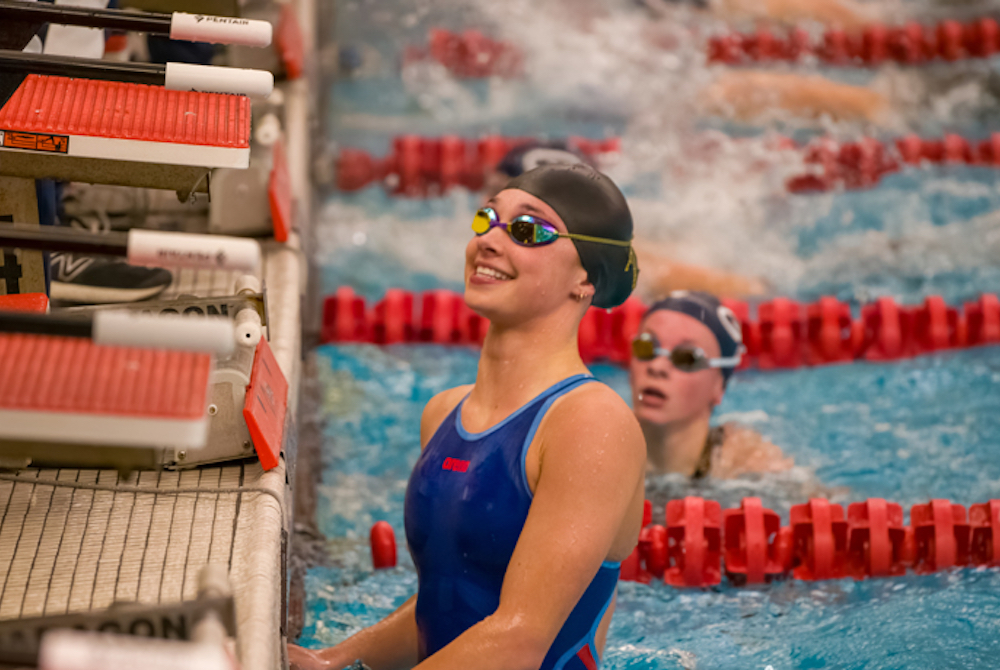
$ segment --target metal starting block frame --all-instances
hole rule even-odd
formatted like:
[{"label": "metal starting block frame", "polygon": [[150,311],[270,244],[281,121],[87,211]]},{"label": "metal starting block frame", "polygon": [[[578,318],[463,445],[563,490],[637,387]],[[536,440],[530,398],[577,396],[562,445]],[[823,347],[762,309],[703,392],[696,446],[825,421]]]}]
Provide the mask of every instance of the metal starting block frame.
[{"label": "metal starting block frame", "polygon": [[121,304],[91,305],[67,307],[58,311],[68,313],[88,313],[111,310],[124,310],[147,314],[181,314],[187,316],[224,316],[232,318],[241,310],[248,307],[254,309],[260,317],[262,327],[268,327],[268,316],[266,286],[262,286],[258,292],[251,288],[233,295],[213,297],[201,297],[182,295],[174,299],[146,301]]}]

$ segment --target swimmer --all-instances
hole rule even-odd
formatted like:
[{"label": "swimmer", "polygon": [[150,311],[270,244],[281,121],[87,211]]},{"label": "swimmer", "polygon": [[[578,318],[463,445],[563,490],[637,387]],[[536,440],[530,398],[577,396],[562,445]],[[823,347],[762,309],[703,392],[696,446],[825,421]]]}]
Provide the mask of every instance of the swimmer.
[{"label": "swimmer", "polygon": [[623,303],[632,292],[638,271],[631,247],[632,221],[625,199],[609,178],[587,165],[541,166],[514,179],[476,214],[466,254],[465,301],[490,322],[474,384],[445,391],[428,402],[420,424],[422,450],[409,481],[405,501],[405,534],[418,576],[418,593],[385,619],[333,647],[313,652],[289,645],[292,668],[342,668],[359,659],[374,670],[398,668],[504,670],[597,668],[615,604],[619,565],[635,548],[642,519],[646,449],[637,419],[615,391],[594,380],[580,358],[577,343],[578,325],[591,304],[606,309]]},{"label": "swimmer", "polygon": [[[748,123],[764,123],[792,116],[799,120],[817,121],[826,118],[836,121],[861,123],[893,128],[910,119],[911,101],[891,92],[892,82],[877,81],[871,85],[848,84],[818,75],[727,67],[700,93],[699,106],[702,113],[720,116]],[[655,20],[646,30],[646,40],[662,48],[672,49],[670,23],[676,20],[676,5],[694,6],[724,20],[751,19],[757,21],[763,20],[790,25],[810,21],[857,32],[872,23],[886,21],[902,10],[887,3],[860,3],[849,0],[687,0],[683,2],[664,0],[637,0]]]},{"label": "swimmer", "polygon": [[[820,75],[738,68],[721,71],[699,96],[700,112],[750,123],[763,123],[793,116],[801,120],[823,120],[857,122],[895,129],[913,128],[933,117],[941,121],[988,121],[994,117],[1000,102],[1000,76],[988,61],[972,61],[945,67],[885,68],[867,85],[839,82]],[[673,49],[669,26],[676,16],[673,9],[681,4],[708,11],[718,18],[766,20],[791,25],[806,20],[856,32],[875,22],[901,23],[905,19],[935,18],[976,19],[986,15],[1000,18],[995,5],[952,0],[934,0],[926,6],[905,7],[889,3],[862,4],[846,0],[637,0],[656,21],[646,29],[646,40],[662,48]],[[928,11],[935,5],[941,6],[937,12]]]},{"label": "swimmer", "polygon": [[655,16],[667,18],[676,6],[682,5],[706,11],[718,18],[726,20],[768,20],[789,24],[811,21],[848,28],[857,28],[877,20],[879,16],[874,7],[850,0],[636,0]]},{"label": "swimmer", "polygon": [[[892,121],[889,99],[880,92],[867,87],[842,83],[821,76],[747,69],[727,69],[701,92],[699,103],[702,113],[722,116],[745,122],[767,122],[783,115],[791,115],[801,120],[831,119],[884,125]],[[846,0],[689,0],[682,2],[663,0],[638,0],[657,21],[646,32],[647,40],[670,49],[671,40],[658,33],[657,25],[673,21],[673,7],[681,3],[705,10],[717,17],[729,20],[738,19],[768,20],[788,24],[812,21],[853,31],[880,19],[875,7]]]},{"label": "swimmer", "polygon": [[722,400],[730,377],[740,361],[742,348],[741,327],[733,312],[709,294],[679,291],[652,305],[644,317],[638,336],[634,341],[630,372],[633,408],[646,440],[649,472],[657,474],[675,472],[691,477],[733,478],[750,472],[781,472],[793,467],[792,459],[784,456],[779,448],[754,431],[732,424],[712,427],[710,421],[713,410]]},{"label": "swimmer", "polygon": [[890,97],[872,87],[842,83],[817,75],[751,70],[731,70],[720,74],[699,95],[701,112],[750,123],[761,123],[779,119],[783,116],[792,115],[798,119],[816,121],[827,118],[837,121],[858,122],[883,126],[893,125],[897,120]]},{"label": "swimmer", "polygon": [[[662,295],[674,290],[692,290],[703,291],[725,297],[748,297],[765,295],[768,286],[762,279],[674,261],[678,254],[668,247],[637,238],[633,243],[638,260],[643,271],[637,291],[643,295]],[[484,180],[484,191],[489,197],[500,191],[509,181],[525,172],[541,165],[562,164],[591,164],[588,158],[563,141],[529,141],[512,148],[494,168],[487,171]]]}]

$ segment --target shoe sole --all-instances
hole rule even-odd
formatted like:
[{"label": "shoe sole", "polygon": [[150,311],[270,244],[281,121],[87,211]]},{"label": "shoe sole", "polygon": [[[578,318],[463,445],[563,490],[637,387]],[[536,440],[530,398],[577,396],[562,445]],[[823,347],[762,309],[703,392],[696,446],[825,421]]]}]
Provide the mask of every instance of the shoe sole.
[{"label": "shoe sole", "polygon": [[90,304],[117,303],[133,302],[150,298],[162,292],[167,286],[131,289],[104,287],[96,287],[53,281],[50,286],[52,299],[69,302]]}]

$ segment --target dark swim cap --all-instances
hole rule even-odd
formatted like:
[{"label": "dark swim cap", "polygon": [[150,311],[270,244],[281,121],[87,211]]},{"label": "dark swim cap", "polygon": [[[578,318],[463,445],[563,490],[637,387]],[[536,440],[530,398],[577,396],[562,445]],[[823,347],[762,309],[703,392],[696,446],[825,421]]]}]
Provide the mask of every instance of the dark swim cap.
[{"label": "dark swim cap", "polygon": [[[688,5],[700,9],[709,9],[709,0],[665,0],[665,2],[676,5]],[[652,7],[648,0],[635,0],[636,4],[659,14],[656,7]]]},{"label": "dark swim cap", "polygon": [[530,170],[544,165],[561,164],[575,164],[579,163],[592,164],[584,155],[576,151],[565,141],[544,141],[531,140],[511,148],[495,168],[510,178],[516,177]]},{"label": "dark swim cap", "polygon": [[[557,164],[538,167],[512,179],[505,188],[521,190],[540,199],[550,206],[562,219],[570,233],[628,242],[632,240],[633,223],[625,198],[610,178],[587,165],[578,163],[573,165]],[[592,304],[601,308],[610,308],[622,304],[631,294],[638,276],[638,266],[631,246],[622,246],[572,239],[582,264],[596,290]]]},{"label": "dark swim cap", "polygon": [[[708,327],[715,337],[719,345],[722,357],[732,357],[743,353],[742,338],[742,327],[736,315],[713,295],[704,292],[692,291],[674,291],[665,298],[653,304],[642,319],[659,310],[675,311],[693,317]],[[719,368],[726,383],[734,371],[735,367]]]}]

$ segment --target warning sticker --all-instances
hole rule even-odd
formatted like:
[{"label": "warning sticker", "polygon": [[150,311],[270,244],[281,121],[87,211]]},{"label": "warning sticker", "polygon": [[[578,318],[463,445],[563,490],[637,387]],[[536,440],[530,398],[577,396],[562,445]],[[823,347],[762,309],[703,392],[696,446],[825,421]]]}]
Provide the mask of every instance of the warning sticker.
[{"label": "warning sticker", "polygon": [[69,136],[41,133],[35,133],[4,130],[0,130],[0,144],[5,148],[54,153],[68,154]]}]

